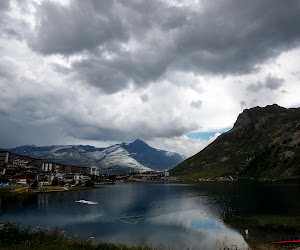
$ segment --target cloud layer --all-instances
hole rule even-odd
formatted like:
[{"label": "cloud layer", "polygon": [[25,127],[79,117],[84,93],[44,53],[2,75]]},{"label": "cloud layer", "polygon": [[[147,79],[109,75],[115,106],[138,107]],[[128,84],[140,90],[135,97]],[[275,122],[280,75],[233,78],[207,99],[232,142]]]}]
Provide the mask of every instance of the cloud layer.
[{"label": "cloud layer", "polygon": [[0,88],[0,148],[27,144],[40,144],[88,143],[96,145],[133,140],[139,137],[158,146],[190,155],[202,149],[207,142],[186,137],[190,132],[215,131],[232,126],[237,116],[244,108],[275,103],[288,107],[300,105],[297,94],[300,76],[297,66],[299,62],[300,26],[295,24],[300,22],[300,2],[295,0],[284,2],[279,0],[229,1],[195,1],[156,0],[152,1],[130,0],[114,0],[96,1],[90,0],[54,1],[42,0],[28,1],[13,0],[0,2]]}]

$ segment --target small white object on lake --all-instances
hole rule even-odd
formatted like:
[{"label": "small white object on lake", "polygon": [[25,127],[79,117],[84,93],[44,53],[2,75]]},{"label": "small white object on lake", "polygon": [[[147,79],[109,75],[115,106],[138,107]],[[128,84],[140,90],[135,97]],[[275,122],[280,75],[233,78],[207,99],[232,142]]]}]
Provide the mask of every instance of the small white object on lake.
[{"label": "small white object on lake", "polygon": [[98,202],[89,201],[85,200],[79,200],[74,202],[85,204],[94,205],[98,204]]}]

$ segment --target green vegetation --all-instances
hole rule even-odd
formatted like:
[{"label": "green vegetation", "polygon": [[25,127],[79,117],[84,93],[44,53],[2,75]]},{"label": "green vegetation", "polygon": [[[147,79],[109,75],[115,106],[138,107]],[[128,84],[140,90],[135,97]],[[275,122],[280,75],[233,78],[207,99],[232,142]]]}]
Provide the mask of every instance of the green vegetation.
[{"label": "green vegetation", "polygon": [[[72,237],[68,237],[65,232],[56,227],[54,228],[44,227],[37,227],[33,230],[29,227],[23,228],[19,223],[6,223],[0,224],[0,249],[5,250],[54,250],[58,249],[63,250],[110,250],[147,250],[156,249],[161,250],[170,248],[162,246],[154,248],[147,244],[143,243],[135,245],[129,246],[122,244],[98,242],[94,242],[92,238],[81,238],[76,235]],[[255,242],[249,241],[250,249],[271,250],[281,249],[282,246],[278,246],[267,244],[263,244]],[[217,249],[238,249],[234,246],[230,248],[223,243],[217,241],[214,248]],[[285,246],[285,249],[295,249],[291,246]]]},{"label": "green vegetation", "polygon": [[0,176],[0,183],[5,183],[9,182],[9,179],[5,177]]},{"label": "green vegetation", "polygon": [[262,218],[258,219],[252,218],[242,218],[238,217],[240,218],[233,218],[223,220],[229,225],[230,225],[235,228],[243,230],[247,227],[248,228],[252,231],[270,232],[275,233],[298,234],[300,234],[300,217],[296,218],[286,217]]},{"label": "green vegetation", "polygon": [[274,180],[279,180],[283,179],[296,181],[300,174],[300,109],[287,109],[274,105],[263,108],[256,107],[252,109],[246,110],[239,116],[232,130],[219,136],[216,140],[200,152],[177,166],[170,170],[171,175],[186,179],[201,179],[216,178],[230,175],[234,178],[245,177],[250,178]]},{"label": "green vegetation", "polygon": [[87,182],[86,180],[84,186],[87,187],[94,187],[94,183],[92,181],[88,180]]},{"label": "green vegetation", "polygon": [[73,186],[75,187],[71,187],[70,186],[69,191],[79,191],[86,190],[97,189],[101,189],[104,187],[99,187],[91,186],[93,187],[81,186]]},{"label": "green vegetation", "polygon": [[127,246],[122,244],[102,243],[93,243],[92,239],[86,239],[80,238],[75,236],[71,238],[65,236],[65,233],[58,228],[46,228],[38,227],[32,230],[29,228],[22,228],[20,224],[12,223],[6,223],[1,225],[0,226],[0,249],[15,250],[19,249],[30,250],[34,249],[39,250],[51,250],[55,249],[66,250],[81,249],[94,250],[98,249],[119,250],[147,250],[152,248],[147,245],[143,244],[133,246]]}]

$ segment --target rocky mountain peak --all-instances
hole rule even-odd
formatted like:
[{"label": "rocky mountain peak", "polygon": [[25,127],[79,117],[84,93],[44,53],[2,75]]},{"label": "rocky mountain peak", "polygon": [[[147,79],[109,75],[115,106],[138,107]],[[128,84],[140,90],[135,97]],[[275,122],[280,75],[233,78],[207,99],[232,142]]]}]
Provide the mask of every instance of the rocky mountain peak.
[{"label": "rocky mountain peak", "polygon": [[217,178],[228,175],[235,177],[265,178],[270,179],[293,178],[300,175],[300,108],[284,108],[274,104],[264,107],[256,107],[244,110],[238,117],[232,129],[228,132],[224,133],[213,142],[200,152],[181,163],[170,171],[171,175],[183,176],[187,178]]},{"label": "rocky mountain peak", "polygon": [[275,104],[272,105],[268,105],[265,107],[259,107],[259,106],[248,109],[243,110],[243,111],[238,117],[235,123],[234,124],[233,129],[229,132],[236,131],[237,129],[248,128],[252,126],[250,125],[254,125],[261,122],[261,121],[265,120],[270,117],[284,115],[299,111],[299,109],[288,109]]}]

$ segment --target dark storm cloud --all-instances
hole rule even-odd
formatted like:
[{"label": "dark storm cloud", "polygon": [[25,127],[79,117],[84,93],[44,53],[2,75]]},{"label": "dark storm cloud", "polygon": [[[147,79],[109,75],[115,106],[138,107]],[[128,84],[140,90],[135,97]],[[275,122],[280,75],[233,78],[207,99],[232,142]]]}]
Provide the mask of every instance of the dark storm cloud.
[{"label": "dark storm cloud", "polygon": [[259,82],[251,84],[247,87],[247,90],[254,92],[257,92],[262,89],[267,88],[265,89],[275,90],[279,89],[282,85],[283,87],[284,79],[280,78],[278,78],[269,74],[265,79],[265,81],[263,82]]},{"label": "dark storm cloud", "polygon": [[118,128],[111,128],[96,126],[87,126],[86,123],[76,127],[74,123],[70,126],[63,126],[64,130],[63,132],[65,136],[69,136],[80,139],[85,140],[113,141],[130,141],[140,138],[144,140],[148,140],[156,137],[157,138],[163,137],[164,138],[170,138],[183,135],[196,128],[195,126],[189,127],[184,127],[178,124],[173,123],[174,127],[171,127],[159,129],[152,127],[145,123],[140,122],[136,122],[134,132],[121,130]]},{"label": "dark storm cloud", "polygon": [[127,40],[128,36],[127,36],[121,20],[117,12],[114,11],[114,1],[107,0],[103,1],[82,1],[76,0],[71,2],[70,6],[65,6],[53,2],[43,1],[37,15],[38,30],[34,37],[29,41],[32,48],[44,54],[70,54],[82,51],[82,50],[94,48],[107,42],[111,42],[115,40],[122,41]]},{"label": "dark storm cloud", "polygon": [[[7,50],[0,48],[0,142],[9,142],[13,144],[37,143],[56,144],[62,142],[68,136],[84,140],[120,141],[136,139],[169,138],[182,135],[199,129],[199,123],[191,121],[190,117],[180,112],[181,104],[175,105],[170,100],[178,99],[183,96],[173,94],[171,84],[183,87],[199,83],[197,77],[189,83],[185,79],[185,72],[194,72],[190,75],[204,74],[221,76],[246,74],[258,70],[261,64],[271,61],[282,52],[299,46],[300,30],[300,2],[295,0],[288,1],[276,0],[229,0],[201,1],[199,6],[183,7],[172,6],[162,1],[120,0],[73,0],[67,5],[45,0],[38,4],[23,0],[18,0],[18,14],[14,17],[15,12],[7,14],[10,8],[9,1],[0,0],[0,37],[3,41]],[[283,79],[270,75],[263,80],[249,85],[248,90],[254,92],[264,89],[281,90],[284,83]],[[142,100],[144,110],[128,105],[131,100],[101,94],[112,94],[131,86],[130,93],[137,91],[133,96]],[[147,91],[152,99],[140,89],[159,81],[169,85],[162,93]],[[240,102],[242,108],[255,106],[259,101],[255,99]],[[201,109],[202,101],[197,99],[188,101],[188,106]],[[31,28],[32,20],[28,16],[32,11],[32,4],[36,7],[36,23]],[[91,88],[85,88],[88,84],[102,90],[91,93]],[[157,108],[154,103],[158,100],[167,100]],[[68,67],[57,64],[64,59]],[[54,75],[52,69],[59,73]]]},{"label": "dark storm cloud", "polygon": [[[116,92],[127,87],[130,82],[140,86],[144,86],[163,77],[167,71],[177,70],[208,74],[244,74],[259,70],[259,65],[288,49],[299,46],[300,36],[300,26],[295,24],[300,23],[300,2],[295,0],[290,1],[270,0],[261,1],[257,0],[251,1],[241,0],[200,2],[200,11],[193,7],[178,8],[170,6],[160,1],[85,1],[73,0],[68,7],[49,1],[43,2],[37,12],[38,23],[35,36],[30,39],[29,45],[35,50],[41,53],[69,55],[84,51],[88,52],[83,60],[73,64],[74,75],[79,79],[99,88],[108,93]],[[132,40],[136,42],[138,49],[129,51],[124,50],[123,45]],[[107,59],[106,54],[113,54],[111,58]]]}]

